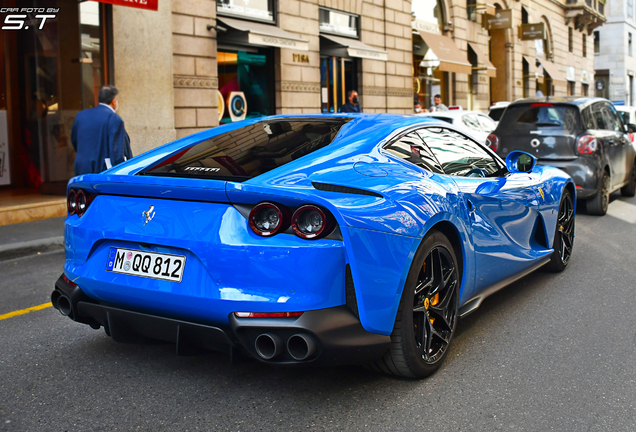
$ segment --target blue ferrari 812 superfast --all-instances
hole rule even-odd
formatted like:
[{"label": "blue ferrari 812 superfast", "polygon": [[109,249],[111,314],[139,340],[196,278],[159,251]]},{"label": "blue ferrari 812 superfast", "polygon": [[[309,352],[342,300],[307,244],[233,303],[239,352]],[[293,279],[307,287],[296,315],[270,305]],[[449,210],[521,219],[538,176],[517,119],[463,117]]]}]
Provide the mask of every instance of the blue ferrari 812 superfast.
[{"label": "blue ferrari 812 superfast", "polygon": [[277,365],[365,364],[377,371],[421,379],[433,373],[447,356],[459,317],[477,309],[485,297],[540,267],[562,272],[572,255],[575,220],[575,187],[570,177],[559,169],[540,165],[528,152],[511,152],[505,161],[470,136],[439,120],[412,116],[380,114],[280,115],[224,125],[164,145],[98,174],[77,176],[68,183],[68,216],[65,222],[65,266],[52,294],[52,303],[63,315],[97,329],[103,327],[107,335],[120,342],[156,340],[175,343],[178,355],[186,355],[208,350],[227,352],[235,359],[251,358]]}]

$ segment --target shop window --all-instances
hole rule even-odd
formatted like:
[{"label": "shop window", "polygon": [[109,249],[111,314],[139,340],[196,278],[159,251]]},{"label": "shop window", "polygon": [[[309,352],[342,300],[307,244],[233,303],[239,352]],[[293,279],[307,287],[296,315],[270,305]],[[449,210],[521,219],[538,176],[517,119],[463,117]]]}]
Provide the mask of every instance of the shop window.
[{"label": "shop window", "polygon": [[360,17],[356,15],[324,8],[319,8],[319,29],[321,33],[333,34],[347,37],[358,38],[359,36],[359,29]]},{"label": "shop window", "polygon": [[270,22],[275,22],[274,4],[274,0],[217,0],[217,12],[219,15],[234,16],[249,19]]},{"label": "shop window", "polygon": [[349,58],[345,58],[328,56],[321,56],[321,111],[324,113],[330,113],[339,112],[343,104],[347,102],[346,95],[347,91],[352,90],[358,91],[357,80],[357,60]]},{"label": "shop window", "polygon": [[574,96],[575,94],[575,82],[568,82],[567,93],[568,96]]},{"label": "shop window", "polygon": [[248,118],[260,117],[274,114],[273,63],[273,53],[271,49],[263,48],[247,48],[243,50],[228,50],[221,47],[217,52],[219,90],[225,102],[225,108],[221,116],[221,123],[227,123]]},{"label": "shop window", "polygon": [[[95,107],[100,86],[112,82],[111,26],[112,6],[94,2],[73,2],[69,0],[47,1],[51,7],[60,7],[61,11],[56,17],[47,19],[41,31],[34,25],[15,33],[12,43],[17,60],[9,64],[8,86],[18,102],[10,106],[16,110],[10,113],[14,120],[12,131],[11,154],[16,156],[18,169],[12,179],[12,184],[17,187],[36,189],[45,194],[65,194],[67,181],[73,176],[75,153],[70,138],[75,117],[80,110]],[[24,0],[20,6],[39,7],[41,2]]]},{"label": "shop window", "polygon": [[568,49],[571,54],[573,51],[573,44],[574,46],[573,37],[573,29],[572,27],[568,27]]},{"label": "shop window", "polygon": [[530,78],[531,80],[530,71],[530,66],[528,62],[524,59],[522,60],[523,78],[523,97],[525,98],[530,97]]},{"label": "shop window", "polygon": [[529,22],[529,14],[526,8],[522,6],[521,10],[522,14],[522,24],[528,24]]}]

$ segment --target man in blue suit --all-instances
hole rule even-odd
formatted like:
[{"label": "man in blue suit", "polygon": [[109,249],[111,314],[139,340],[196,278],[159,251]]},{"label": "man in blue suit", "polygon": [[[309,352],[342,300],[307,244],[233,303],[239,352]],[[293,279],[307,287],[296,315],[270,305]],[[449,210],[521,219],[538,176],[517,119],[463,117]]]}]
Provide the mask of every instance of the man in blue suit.
[{"label": "man in blue suit", "polygon": [[123,121],[116,111],[118,107],[118,91],[114,86],[108,85],[100,89],[98,97],[99,103],[96,107],[81,111],[77,114],[72,128],[71,141],[77,153],[74,167],[76,175],[99,173],[132,157],[129,138],[125,130]]}]

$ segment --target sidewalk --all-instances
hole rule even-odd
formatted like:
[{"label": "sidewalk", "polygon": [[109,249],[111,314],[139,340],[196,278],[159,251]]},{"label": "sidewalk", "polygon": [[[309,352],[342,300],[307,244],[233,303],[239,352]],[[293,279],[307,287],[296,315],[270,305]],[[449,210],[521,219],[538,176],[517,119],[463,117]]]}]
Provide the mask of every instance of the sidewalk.
[{"label": "sidewalk", "polygon": [[36,221],[0,226],[0,261],[4,261],[38,253],[64,249],[64,221],[65,217],[56,217]]}]

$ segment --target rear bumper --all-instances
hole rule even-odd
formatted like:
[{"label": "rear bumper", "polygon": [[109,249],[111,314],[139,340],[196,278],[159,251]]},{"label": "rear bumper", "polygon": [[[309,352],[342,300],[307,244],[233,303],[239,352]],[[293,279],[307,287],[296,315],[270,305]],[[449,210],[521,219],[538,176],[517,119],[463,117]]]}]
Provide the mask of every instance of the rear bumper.
[{"label": "rear bumper", "polygon": [[[231,314],[229,318],[230,326],[218,326],[139,312],[101,304],[91,299],[77,286],[71,285],[60,276],[51,297],[54,307],[75,321],[87,324],[96,329],[102,327],[115,341],[131,343],[147,340],[157,340],[176,344],[177,355],[190,355],[205,351],[217,351],[248,356],[266,363],[288,365],[335,365],[368,363],[382,356],[389,349],[390,337],[367,332],[362,326],[359,320],[346,305],[305,312],[298,318],[238,318]],[[262,348],[272,348],[271,354]],[[68,308],[63,307],[64,301],[68,302]]]},{"label": "rear bumper", "polygon": [[602,172],[602,168],[599,163],[595,158],[583,157],[579,157],[575,160],[567,161],[548,160],[542,159],[538,161],[539,164],[553,166],[562,170],[571,176],[576,186],[577,199],[586,199],[592,197],[597,193],[599,186],[600,176]]}]

